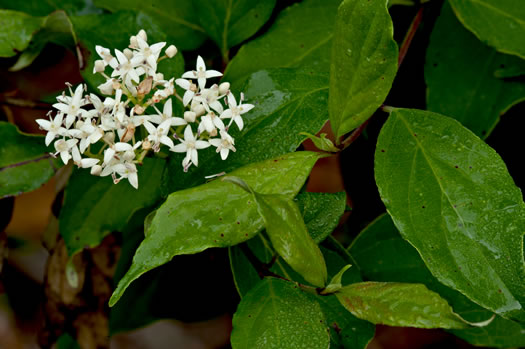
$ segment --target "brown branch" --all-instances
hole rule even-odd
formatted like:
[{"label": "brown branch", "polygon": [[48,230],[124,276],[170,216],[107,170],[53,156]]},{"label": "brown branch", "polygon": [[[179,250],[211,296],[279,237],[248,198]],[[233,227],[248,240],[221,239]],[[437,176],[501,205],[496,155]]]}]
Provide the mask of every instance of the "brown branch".
[{"label": "brown branch", "polygon": [[423,7],[421,7],[417,13],[412,21],[408,30],[401,45],[398,58],[398,67],[401,66],[417,30],[422,20],[423,14]]}]

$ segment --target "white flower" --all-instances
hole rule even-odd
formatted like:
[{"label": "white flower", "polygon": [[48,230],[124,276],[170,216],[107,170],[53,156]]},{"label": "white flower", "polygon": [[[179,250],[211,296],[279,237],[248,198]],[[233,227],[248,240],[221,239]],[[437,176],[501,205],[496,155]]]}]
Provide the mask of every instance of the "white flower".
[{"label": "white flower", "polygon": [[53,120],[51,117],[50,120],[40,119],[35,120],[40,126],[44,130],[48,131],[45,138],[45,143],[47,147],[57,135],[65,135],[66,129],[62,127],[63,117],[63,113],[58,113]]},{"label": "white flower", "polygon": [[174,146],[173,142],[167,135],[170,129],[171,125],[171,120],[168,119],[161,123],[157,128],[152,124],[146,121],[144,124],[149,134],[150,135],[146,138],[153,143],[152,149],[157,153],[160,149],[160,143],[164,144],[171,148]]},{"label": "white flower", "polygon": [[202,149],[206,148],[210,146],[210,142],[200,140],[196,140],[190,125],[185,127],[184,135],[184,139],[178,139],[182,142],[180,144],[176,145],[169,150],[181,153],[186,152],[186,156],[183,161],[183,166],[186,171],[192,162],[195,166],[198,166],[198,156],[197,149]]},{"label": "white flower", "polygon": [[211,139],[210,138],[209,143],[214,146],[218,148],[216,150],[221,156],[222,160],[225,160],[228,156],[230,149],[234,152],[236,151],[235,147],[234,146],[234,139],[224,130],[219,131],[221,135],[221,139]]},{"label": "white flower", "polygon": [[183,105],[186,107],[192,100],[194,96],[198,91],[198,87],[190,80],[180,78],[175,80],[175,83],[179,86],[185,90],[186,90],[183,96]]},{"label": "white flower", "polygon": [[219,96],[219,86],[215,83],[210,89],[204,89],[192,99],[196,101],[203,103],[202,104],[209,113],[210,108],[220,114],[223,112],[223,107],[219,100],[221,98],[225,96]]},{"label": "white flower", "polygon": [[93,125],[89,122],[80,121],[77,128],[78,132],[75,132],[74,138],[80,138],[80,145],[79,143],[80,153],[84,153],[88,146],[97,142],[101,139],[105,132],[100,128]]},{"label": "white flower", "polygon": [[201,123],[199,124],[198,131],[200,133],[204,133],[202,132],[207,131],[212,136],[216,135],[216,129],[222,130],[226,128],[222,120],[212,111],[201,117]]},{"label": "white flower", "polygon": [[66,116],[66,120],[65,125],[67,129],[72,125],[75,120],[76,116],[86,116],[87,111],[81,108],[85,104],[82,98],[83,89],[84,89],[83,85],[78,85],[74,93],[74,94],[70,91],[72,97],[66,97],[56,98],[61,102],[53,104],[53,107],[64,113]]},{"label": "white flower", "polygon": [[178,117],[173,117],[172,115],[173,111],[172,106],[172,101],[173,100],[169,99],[165,102],[162,113],[154,106],[158,113],[158,114],[154,115],[150,115],[149,118],[152,123],[160,124],[167,120],[171,120],[171,126],[175,126],[186,125],[187,121],[182,118]]},{"label": "white flower", "polygon": [[214,70],[206,70],[206,67],[204,61],[200,55],[197,58],[196,70],[192,71],[185,72],[182,76],[182,78],[190,78],[197,79],[199,87],[204,90],[207,78],[219,77],[224,75],[218,71]]},{"label": "white flower", "polygon": [[159,57],[160,53],[162,49],[166,44],[166,42],[160,42],[149,46],[146,41],[139,36],[137,36],[138,50],[135,54],[132,60],[131,58],[131,63],[135,65],[144,64],[144,65],[148,64],[151,69],[149,71],[149,75],[153,75],[156,71],[157,67],[157,61]]},{"label": "white flower", "polygon": [[115,89],[115,85],[119,82],[115,79],[107,79],[105,83],[101,84],[98,86],[97,87],[101,92],[103,94],[108,95],[112,95]]},{"label": "white flower", "polygon": [[130,61],[122,52],[115,48],[115,53],[117,57],[119,63],[111,75],[111,77],[119,76],[123,79],[126,84],[132,80],[139,84],[140,79],[139,76],[144,71],[137,68],[138,63]]},{"label": "white flower", "polygon": [[240,104],[238,105],[232,93],[228,93],[227,97],[229,109],[225,110],[220,116],[221,119],[231,118],[228,128],[234,120],[240,130],[242,130],[244,125],[241,115],[251,110],[255,106],[251,104],[244,104],[242,103],[244,99],[244,95],[242,92],[240,99]]},{"label": "white flower", "polygon": [[[70,151],[76,148],[78,153],[78,149],[75,144],[79,141],[75,139],[66,140],[62,139],[58,139],[54,144],[54,146],[56,150],[55,156],[59,154],[64,164],[68,165],[67,164],[69,160],[72,156],[71,157]],[[80,154],[77,155],[75,151],[75,161],[80,161]]]}]

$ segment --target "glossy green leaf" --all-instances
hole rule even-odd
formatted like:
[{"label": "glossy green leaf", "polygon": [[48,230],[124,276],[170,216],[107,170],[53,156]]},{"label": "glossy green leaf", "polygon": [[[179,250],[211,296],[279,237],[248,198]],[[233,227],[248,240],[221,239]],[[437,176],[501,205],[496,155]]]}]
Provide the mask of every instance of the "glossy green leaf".
[{"label": "glossy green leaf", "polygon": [[233,349],[302,348],[321,349],[330,347],[330,339],[325,318],[318,303],[312,300],[306,295],[294,284],[280,279],[268,278],[262,281],[243,298],[233,318],[233,330],[231,336],[231,343]]},{"label": "glossy green leaf", "polygon": [[[65,11],[56,11],[44,18],[41,28],[34,36],[26,50],[19,56],[17,61],[13,66],[8,69],[11,71],[18,71],[30,65],[38,56],[48,42],[53,42],[57,44],[74,50],[77,43],[76,33],[75,32],[71,21]],[[81,56],[78,61],[82,62]]]},{"label": "glossy green leaf", "polygon": [[393,38],[393,26],[385,1],[351,0],[344,0],[338,10],[334,38],[332,45],[332,53],[330,73],[330,88],[329,107],[331,124],[337,139],[360,125],[370,117],[384,101],[391,87],[397,71],[397,62],[398,52],[397,45]]},{"label": "glossy green leaf", "polygon": [[243,0],[203,0],[198,2],[199,19],[200,25],[218,46],[223,54],[223,56],[227,55],[229,49],[245,40],[253,35],[269,18],[277,0],[263,0],[259,1]]},{"label": "glossy green leaf", "polygon": [[[225,247],[234,245],[247,240],[256,235],[263,226],[263,220],[259,215],[252,196],[230,183],[215,180],[207,184],[173,193],[158,210],[152,220],[145,239],[137,250],[130,269],[120,282],[110,300],[110,305],[114,305],[131,282],[147,271],[166,263],[176,255],[197,253],[211,247]],[[300,189],[320,155],[312,152],[298,152],[288,154],[281,157],[249,165],[232,172],[231,175],[242,178],[256,191],[267,194],[279,193],[293,198]]]},{"label": "glossy green leaf", "polygon": [[99,244],[105,236],[114,231],[122,230],[126,225],[134,212],[142,208],[152,206],[160,199],[162,187],[159,183],[163,177],[165,168],[165,160],[154,158],[145,158],[143,166],[138,170],[139,189],[134,189],[125,179],[115,185],[110,177],[100,177],[92,176],[88,170],[81,169],[74,172],[65,191],[64,204],[59,216],[60,226],[60,232],[65,241],[70,256],[87,247],[93,247]]},{"label": "glossy green leaf", "polygon": [[[174,45],[180,50],[192,50],[196,49],[201,45],[205,38],[205,34],[204,30],[199,24],[199,16],[200,12],[198,10],[199,4],[195,4],[190,0],[167,1],[157,0],[114,0],[110,1],[98,0],[94,0],[94,5],[107,9],[111,11],[128,10],[135,12],[139,17],[145,14],[154,19],[166,34],[167,32],[174,42]],[[128,34],[128,40],[130,35],[136,34],[136,32]]]},{"label": "glossy green leaf", "polygon": [[501,79],[521,77],[525,74],[525,60],[521,59],[515,58],[506,64],[502,65],[494,72],[494,76]]},{"label": "glossy green leaf", "polygon": [[258,208],[258,211],[263,218],[266,231],[276,252],[297,272],[308,282],[318,287],[325,287],[327,280],[327,271],[325,262],[322,254],[317,245],[308,233],[307,229],[300,212],[294,201],[280,194],[265,194],[252,193]]},{"label": "glossy green leaf", "polygon": [[[456,313],[470,321],[482,321],[490,318],[493,314],[470,301],[460,293],[449,288],[440,283],[429,271],[415,248],[402,238],[389,215],[385,214],[378,218],[359,234],[352,244],[349,249],[357,264],[363,276],[370,280],[386,282],[398,282],[421,283],[431,290],[439,294],[448,301]],[[521,326],[515,322],[498,316],[488,326],[480,328],[472,327],[460,330],[451,330],[455,335],[475,345],[493,347],[525,347],[525,334]]]},{"label": "glossy green leaf", "polygon": [[51,178],[61,166],[61,162],[53,158],[49,153],[51,149],[45,146],[44,137],[40,136],[25,134],[20,132],[15,125],[5,122],[0,122],[0,166],[0,198],[16,195],[37,189]]},{"label": "glossy green leaf", "polygon": [[332,233],[337,226],[346,206],[346,192],[330,193],[319,193],[301,192],[296,199],[297,203],[303,215],[306,226],[310,235],[316,243],[319,243]]},{"label": "glossy green leaf", "polygon": [[516,187],[499,155],[481,140],[454,120],[431,112],[395,108],[380,133],[375,153],[375,176],[381,197],[400,232],[418,251],[433,275],[446,285],[461,292],[474,302],[502,316],[517,319],[525,319],[521,303],[525,296],[525,271],[523,259],[523,232],[525,228],[525,207],[520,190]]},{"label": "glossy green leaf", "polygon": [[0,32],[0,57],[11,57],[26,49],[30,42],[35,32],[39,30],[44,22],[44,18],[31,16],[24,13],[10,10],[0,10],[0,24],[2,28]]},{"label": "glossy green leaf", "polygon": [[227,67],[224,77],[224,81],[237,82],[243,81],[256,71],[272,68],[287,67],[305,67],[312,68],[316,72],[329,72],[331,40],[333,36],[334,21],[338,6],[341,0],[306,0],[282,10],[268,31],[260,37],[243,45]]},{"label": "glossy green leaf", "polygon": [[[142,13],[124,12],[119,12],[111,14],[106,14],[79,16],[71,18],[79,40],[89,51],[86,64],[84,68],[81,72],[84,78],[92,88],[104,83],[105,79],[99,74],[93,74],[94,62],[100,58],[95,50],[95,46],[98,45],[108,48],[113,52],[113,48],[121,50],[129,46],[129,39],[131,35],[136,35],[140,29],[144,29],[147,33],[148,37],[148,42],[151,44],[156,42],[165,41],[168,45],[175,44],[175,37],[167,34],[157,25],[155,20],[151,17]],[[167,79],[172,77],[179,78],[184,71],[184,61],[180,52],[175,57],[161,61],[158,65],[157,71],[163,73]]]},{"label": "glossy green leaf", "polygon": [[516,57],[502,54],[480,42],[474,35],[464,28],[454,15],[449,4],[445,3],[432,33],[426,57],[425,72],[425,79],[428,87],[427,104],[429,110],[453,117],[479,136],[487,137],[499,120],[500,115],[521,100],[525,99],[525,84],[521,82],[503,80],[496,77],[496,72],[503,67],[515,65],[520,59]]},{"label": "glossy green leaf", "polygon": [[82,15],[102,12],[102,10],[94,6],[91,0],[62,0],[58,1],[48,0],[26,0],[22,1],[0,0],[0,8],[21,11],[34,16],[47,16],[52,12],[58,10],[63,10],[69,15]]},{"label": "glossy green leaf", "polygon": [[388,283],[376,282],[362,282],[343,287],[336,295],[345,308],[357,317],[378,324],[383,324],[391,326],[400,326],[426,328],[465,328],[469,325],[454,313],[448,303],[436,293],[427,289],[424,285],[420,284]]},{"label": "glossy green leaf", "polygon": [[449,0],[457,16],[464,26],[474,33],[481,41],[486,43],[504,53],[516,55],[525,59],[525,8],[521,0]]},{"label": "glossy green leaf", "polygon": [[[169,188],[173,191],[183,189],[203,183],[205,176],[232,170],[251,163],[268,159],[294,151],[299,147],[304,138],[299,133],[303,131],[314,133],[319,131],[328,118],[326,107],[328,96],[328,78],[326,74],[319,74],[309,70],[283,69],[277,69],[268,71],[260,71],[252,75],[244,88],[246,103],[254,104],[255,108],[243,115],[245,125],[240,133],[234,125],[230,128],[229,132],[235,140],[236,153],[231,152],[224,162],[213,148],[199,152],[199,162],[206,166],[192,167],[186,175],[181,170],[181,165],[184,155],[171,154],[170,169],[174,173],[170,178]],[[236,97],[243,89],[233,89]]]},{"label": "glossy green leaf", "polygon": [[[346,310],[334,296],[307,295],[320,304],[330,330],[331,347],[337,348],[342,347],[350,349],[364,349],[373,337],[375,326],[369,322],[356,318]],[[235,283],[241,297],[245,297],[248,292],[260,282],[260,277],[239,246],[235,246],[230,249],[230,262]],[[320,246],[322,252],[327,265],[328,276],[332,278],[340,271],[342,267],[348,264],[352,259],[340,244],[329,237]],[[270,242],[265,240],[262,233],[256,237],[246,242],[247,246],[260,261],[267,264],[273,261],[273,249]],[[269,270],[287,279],[305,283],[299,275],[294,273],[288,265],[278,257]],[[357,268],[352,268],[342,275],[342,284],[348,284],[362,281]]]}]

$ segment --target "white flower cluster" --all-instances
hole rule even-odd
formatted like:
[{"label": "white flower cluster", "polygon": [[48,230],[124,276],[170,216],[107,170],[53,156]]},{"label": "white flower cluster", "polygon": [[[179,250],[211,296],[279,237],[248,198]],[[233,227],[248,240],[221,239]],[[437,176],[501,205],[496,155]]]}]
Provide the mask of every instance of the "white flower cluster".
[{"label": "white flower cluster", "polygon": [[[166,80],[162,73],[157,73],[157,65],[161,60],[174,57],[178,50],[171,44],[160,57],[160,53],[167,43],[163,42],[148,45],[146,32],[142,29],[137,35],[130,37],[130,46],[122,51],[115,49],[115,57],[108,48],[96,46],[96,51],[101,59],[95,62],[93,73],[100,73],[107,81],[97,87],[102,94],[110,96],[103,100],[94,94],[84,95],[87,87],[80,85],[73,91],[69,84],[70,97],[63,93],[52,107],[58,110],[54,118],[35,120],[47,133],[45,141],[47,146],[58,137],[54,144],[57,153],[66,165],[71,158],[78,167],[90,168],[93,175],[106,176],[111,175],[115,184],[125,178],[133,187],[138,188],[137,164],[141,164],[148,152],[159,152],[164,144],[171,152],[186,153],[182,165],[185,173],[192,164],[198,166],[198,150],[213,146],[223,159],[227,158],[230,150],[235,151],[234,140],[228,133],[229,128],[234,122],[241,131],[243,127],[242,115],[254,107],[250,104],[243,104],[244,97],[241,92],[239,103],[229,89],[230,84],[226,82],[206,87],[209,78],[223,76],[219,71],[207,70],[202,57],[197,58],[196,70],[186,72],[178,79],[173,78]],[[173,115],[172,96],[178,98],[186,109],[181,117]],[[182,97],[177,94],[175,83],[185,91]],[[109,76],[105,72],[109,66],[113,70]],[[163,102],[162,111],[156,106]]]}]

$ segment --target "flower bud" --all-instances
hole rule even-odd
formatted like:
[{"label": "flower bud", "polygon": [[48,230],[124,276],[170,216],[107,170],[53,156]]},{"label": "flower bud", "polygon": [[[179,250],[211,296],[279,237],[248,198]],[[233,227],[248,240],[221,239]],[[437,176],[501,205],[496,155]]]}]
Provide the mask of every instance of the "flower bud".
[{"label": "flower bud", "polygon": [[192,108],[192,111],[197,115],[195,116],[200,116],[204,114],[206,111],[203,105],[201,103],[194,108]]},{"label": "flower bud", "polygon": [[107,132],[103,137],[104,141],[110,144],[112,144],[114,143],[115,135],[113,132]]},{"label": "flower bud", "polygon": [[105,68],[104,61],[102,60],[96,60],[94,66],[94,73],[97,73],[104,72]]},{"label": "flower bud", "polygon": [[131,60],[132,59],[134,55],[132,51],[130,49],[126,48],[123,51],[124,55],[129,59],[127,60]]},{"label": "flower bud", "polygon": [[170,45],[165,51],[166,56],[169,58],[173,58],[177,53],[178,52],[176,47],[174,45]]},{"label": "flower bud", "polygon": [[217,136],[218,132],[217,133],[217,129],[214,128],[210,133],[209,132],[210,137],[214,137]]},{"label": "flower bud", "polygon": [[134,106],[133,110],[135,114],[140,115],[144,113],[145,109],[145,108],[140,105],[139,106],[138,104]]},{"label": "flower bud", "polygon": [[129,124],[126,128],[126,129],[122,136],[121,137],[121,142],[128,142],[132,139],[135,132],[135,128],[134,124]]},{"label": "flower bud", "polygon": [[80,120],[78,120],[75,124],[75,128],[78,129],[79,129],[84,125],[84,121]]},{"label": "flower bud", "polygon": [[145,41],[147,41],[147,35],[144,29],[141,29],[138,34],[138,36],[139,36]]},{"label": "flower bud", "polygon": [[138,41],[136,36],[131,36],[130,39],[130,43],[129,47],[134,49],[139,48]]},{"label": "flower bud", "polygon": [[99,165],[95,165],[93,166],[92,166],[90,171],[91,175],[99,176],[100,175],[102,171],[102,167]]},{"label": "flower bud", "polygon": [[224,82],[219,85],[219,93],[220,95],[224,95],[229,91],[230,87],[230,83],[228,82]]},{"label": "flower bud", "polygon": [[151,142],[150,141],[146,139],[147,140],[144,140],[142,144],[142,148],[145,150],[148,150],[152,148]]},{"label": "flower bud", "polygon": [[137,90],[137,94],[139,97],[143,97],[144,96],[150,92],[152,88],[153,78],[150,76],[148,77],[139,83]]},{"label": "flower bud", "polygon": [[164,75],[161,73],[156,73],[154,77],[154,80],[157,82],[164,80]]},{"label": "flower bud", "polygon": [[191,111],[187,111],[185,112],[184,113],[184,120],[190,123],[191,123],[195,122],[196,118],[196,113]]}]

